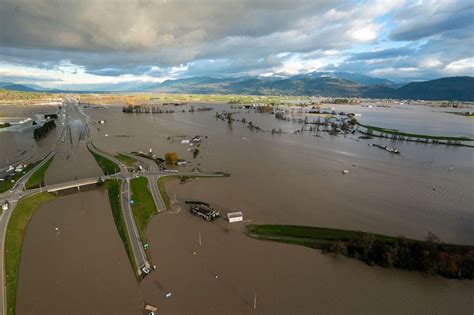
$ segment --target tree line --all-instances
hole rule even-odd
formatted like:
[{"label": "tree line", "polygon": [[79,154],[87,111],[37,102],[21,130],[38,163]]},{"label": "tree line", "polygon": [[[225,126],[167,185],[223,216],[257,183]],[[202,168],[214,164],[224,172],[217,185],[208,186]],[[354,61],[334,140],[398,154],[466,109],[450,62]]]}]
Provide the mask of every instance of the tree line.
[{"label": "tree line", "polygon": [[448,244],[442,243],[436,235],[429,233],[425,241],[418,241],[401,238],[385,240],[375,239],[374,235],[367,233],[361,233],[354,240],[346,241],[338,240],[332,242],[325,252],[343,255],[349,257],[358,259],[365,262],[370,265],[378,265],[384,267],[393,267],[406,270],[412,270],[421,271],[429,274],[442,276],[447,278],[468,279],[474,279],[474,247]]},{"label": "tree line", "polygon": [[38,141],[39,140],[46,136],[49,132],[51,130],[55,128],[56,126],[55,121],[53,120],[49,120],[42,126],[34,130],[34,139]]}]

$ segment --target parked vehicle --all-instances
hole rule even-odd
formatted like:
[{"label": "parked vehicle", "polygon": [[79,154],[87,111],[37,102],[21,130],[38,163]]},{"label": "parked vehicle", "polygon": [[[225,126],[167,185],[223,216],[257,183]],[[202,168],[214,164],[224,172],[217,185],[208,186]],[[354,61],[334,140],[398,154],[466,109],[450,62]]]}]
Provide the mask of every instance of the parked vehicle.
[{"label": "parked vehicle", "polygon": [[2,204],[2,209],[3,211],[7,211],[10,207],[9,203],[10,202],[6,201]]},{"label": "parked vehicle", "polygon": [[200,216],[204,219],[208,221],[211,221],[215,219],[220,216],[220,213],[212,208],[208,206],[201,204],[197,205],[191,205],[190,208],[190,212],[195,215]]}]

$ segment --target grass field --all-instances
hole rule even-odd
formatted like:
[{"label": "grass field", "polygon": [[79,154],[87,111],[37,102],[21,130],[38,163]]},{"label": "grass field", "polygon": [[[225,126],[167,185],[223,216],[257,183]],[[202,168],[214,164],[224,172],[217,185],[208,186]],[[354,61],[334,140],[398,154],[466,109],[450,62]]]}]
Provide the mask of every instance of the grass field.
[{"label": "grass field", "polygon": [[[247,228],[247,234],[252,237],[260,239],[265,239],[287,243],[296,244],[319,249],[324,249],[335,241],[339,240],[344,241],[350,241],[355,239],[359,236],[361,232],[346,230],[305,226],[281,225],[249,225]],[[395,240],[398,238],[383,235],[373,234],[375,239],[383,241],[390,240]]]},{"label": "grass field", "polygon": [[89,149],[89,151],[93,156],[102,170],[105,175],[109,175],[114,174],[120,171],[120,169],[117,164],[101,155],[97,154]]},{"label": "grass field", "polygon": [[110,204],[111,205],[112,213],[117,230],[126,250],[129,259],[135,274],[137,278],[138,276],[135,266],[136,265],[132,251],[125,221],[121,205],[120,196],[120,186],[121,182],[118,180],[109,180],[105,182],[105,187],[108,191],[108,195]]},{"label": "grass field", "polygon": [[134,167],[134,163],[138,162],[136,161],[138,160],[134,158],[120,153],[119,153],[114,157],[121,161],[128,167]]},{"label": "grass field", "polygon": [[137,227],[144,243],[145,243],[145,231],[148,223],[151,218],[157,211],[153,198],[148,188],[148,179],[145,177],[138,177],[140,178],[135,178],[130,181],[131,187],[132,197],[131,197],[134,202],[132,206],[132,210]]},{"label": "grass field", "polygon": [[27,197],[21,200],[11,214],[6,233],[5,244],[5,263],[6,285],[8,314],[15,314],[15,308],[17,284],[21,254],[22,244],[27,226],[33,215],[40,205],[57,198],[53,195],[45,192]]},{"label": "grass field", "polygon": [[40,187],[41,186],[39,185],[44,186],[44,177],[47,170],[54,158],[54,155],[44,164],[33,174],[32,174],[25,185],[26,189],[31,189]]},{"label": "grass field", "polygon": [[[22,177],[37,165],[41,161],[36,161],[38,162],[31,163],[21,172],[16,174],[12,177],[11,178],[4,181],[0,182],[0,193],[10,190],[18,180]],[[11,180],[15,180],[12,183]]]},{"label": "grass field", "polygon": [[123,94],[85,95],[80,95],[80,101],[99,105],[106,104],[121,104],[125,105],[128,103],[132,105],[146,105],[152,102],[160,103],[173,102],[183,103],[190,102],[228,103],[237,104],[250,104],[254,103],[269,104],[286,104],[295,99],[305,100],[309,100],[309,97],[301,96],[270,96],[242,95],[212,94],[179,94],[157,93],[135,93],[133,94]]}]

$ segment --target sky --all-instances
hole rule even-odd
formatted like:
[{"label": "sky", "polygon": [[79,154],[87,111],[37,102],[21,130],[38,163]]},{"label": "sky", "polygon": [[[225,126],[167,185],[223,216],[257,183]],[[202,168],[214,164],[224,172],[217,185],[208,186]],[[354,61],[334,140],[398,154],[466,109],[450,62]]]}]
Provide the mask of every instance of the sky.
[{"label": "sky", "polygon": [[449,76],[474,75],[474,0],[369,0],[365,1],[343,0],[47,0],[0,0],[0,80],[19,83],[34,83],[45,87],[74,89],[134,85],[195,76],[229,77],[250,76],[288,76],[317,71],[346,71],[399,81],[417,81]]}]

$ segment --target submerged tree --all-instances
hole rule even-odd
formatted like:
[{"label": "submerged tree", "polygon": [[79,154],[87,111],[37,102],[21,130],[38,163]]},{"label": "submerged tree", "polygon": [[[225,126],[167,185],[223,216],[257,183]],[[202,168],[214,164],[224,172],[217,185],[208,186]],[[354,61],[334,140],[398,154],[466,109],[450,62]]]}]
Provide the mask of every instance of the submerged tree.
[{"label": "submerged tree", "polygon": [[169,152],[165,154],[165,160],[167,164],[175,165],[178,159],[177,153],[175,152]]}]

